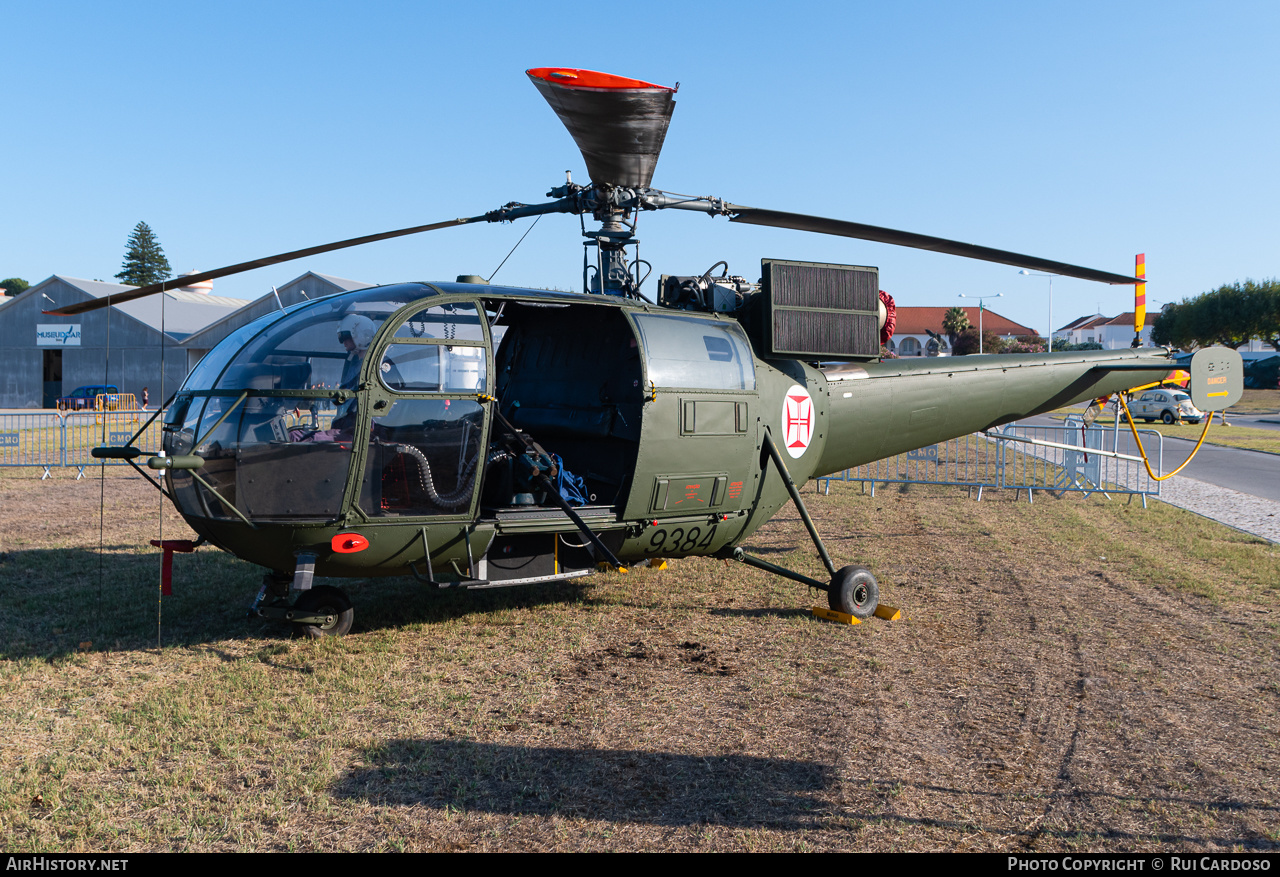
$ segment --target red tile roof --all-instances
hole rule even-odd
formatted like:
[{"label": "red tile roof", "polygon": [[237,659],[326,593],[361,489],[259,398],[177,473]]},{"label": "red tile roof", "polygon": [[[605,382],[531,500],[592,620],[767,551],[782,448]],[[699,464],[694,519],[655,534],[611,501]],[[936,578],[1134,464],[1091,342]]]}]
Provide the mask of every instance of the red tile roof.
[{"label": "red tile roof", "polygon": [[[942,320],[949,307],[910,307],[898,306],[896,310],[897,322],[894,335],[925,335],[926,328],[943,335]],[[1037,331],[1029,327],[1018,324],[1000,315],[989,309],[985,309],[982,316],[982,326],[985,331],[990,331],[1002,336],[1011,335],[1038,335]],[[962,307],[966,313],[973,327],[977,327],[979,322],[979,307]]]}]

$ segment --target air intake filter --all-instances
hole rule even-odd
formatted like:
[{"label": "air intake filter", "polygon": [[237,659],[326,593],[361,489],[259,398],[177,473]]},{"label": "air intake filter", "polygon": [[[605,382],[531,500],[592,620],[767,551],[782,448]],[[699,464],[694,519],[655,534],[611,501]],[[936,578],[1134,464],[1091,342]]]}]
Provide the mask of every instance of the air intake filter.
[{"label": "air intake filter", "polygon": [[868,267],[762,260],[763,291],[768,305],[769,347],[774,356],[805,359],[871,359],[879,356],[878,269]]}]

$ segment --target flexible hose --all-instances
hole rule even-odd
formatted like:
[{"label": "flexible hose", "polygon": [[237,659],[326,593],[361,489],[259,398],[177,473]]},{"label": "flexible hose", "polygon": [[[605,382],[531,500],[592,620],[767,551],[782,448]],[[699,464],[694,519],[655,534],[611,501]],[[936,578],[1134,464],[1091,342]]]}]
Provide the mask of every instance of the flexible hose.
[{"label": "flexible hose", "polygon": [[446,509],[460,508],[464,505],[469,504],[472,492],[471,477],[479,457],[473,456],[465,470],[459,476],[460,488],[451,494],[442,495],[437,492],[427,458],[416,446],[405,444],[394,445],[396,452],[412,457],[417,461],[422,487],[433,502]]},{"label": "flexible hose", "polygon": [[1123,408],[1130,428],[1149,476],[1157,482],[1166,480],[1174,476],[1189,464],[1196,454],[1207,436],[1212,420],[1213,412],[1208,412],[1201,437],[1186,460],[1173,471],[1163,476],[1157,476],[1150,466],[1148,458],[1137,431],[1135,423],[1124,399],[1124,394],[1119,393],[1118,398]]}]

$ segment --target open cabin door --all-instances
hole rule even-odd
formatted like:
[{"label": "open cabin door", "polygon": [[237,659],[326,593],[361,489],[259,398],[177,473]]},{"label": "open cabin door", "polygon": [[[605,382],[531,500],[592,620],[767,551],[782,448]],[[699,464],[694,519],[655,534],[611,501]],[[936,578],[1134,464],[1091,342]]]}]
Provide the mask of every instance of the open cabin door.
[{"label": "open cabin door", "polygon": [[475,301],[424,302],[413,310],[384,341],[379,355],[365,364],[362,378],[371,385],[370,425],[358,502],[359,509],[373,521],[409,517],[454,518],[468,523],[473,519],[490,426],[487,409],[476,397],[488,391],[491,356],[487,321]]}]

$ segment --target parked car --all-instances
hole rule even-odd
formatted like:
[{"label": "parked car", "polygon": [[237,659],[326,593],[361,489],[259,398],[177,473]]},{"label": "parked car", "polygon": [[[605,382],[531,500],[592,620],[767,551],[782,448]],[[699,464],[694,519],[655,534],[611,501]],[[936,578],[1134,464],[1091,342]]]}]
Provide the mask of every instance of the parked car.
[{"label": "parked car", "polygon": [[1149,423],[1158,418],[1168,425],[1181,420],[1199,424],[1205,415],[1193,405],[1190,395],[1182,390],[1170,389],[1154,389],[1142,393],[1137,400],[1129,403],[1129,409],[1134,418],[1139,418]]},{"label": "parked car", "polygon": [[98,395],[103,395],[107,397],[105,401],[108,405],[116,401],[120,391],[115,385],[89,385],[76,388],[71,394],[58,398],[57,407],[61,410],[72,410],[95,409]]}]

